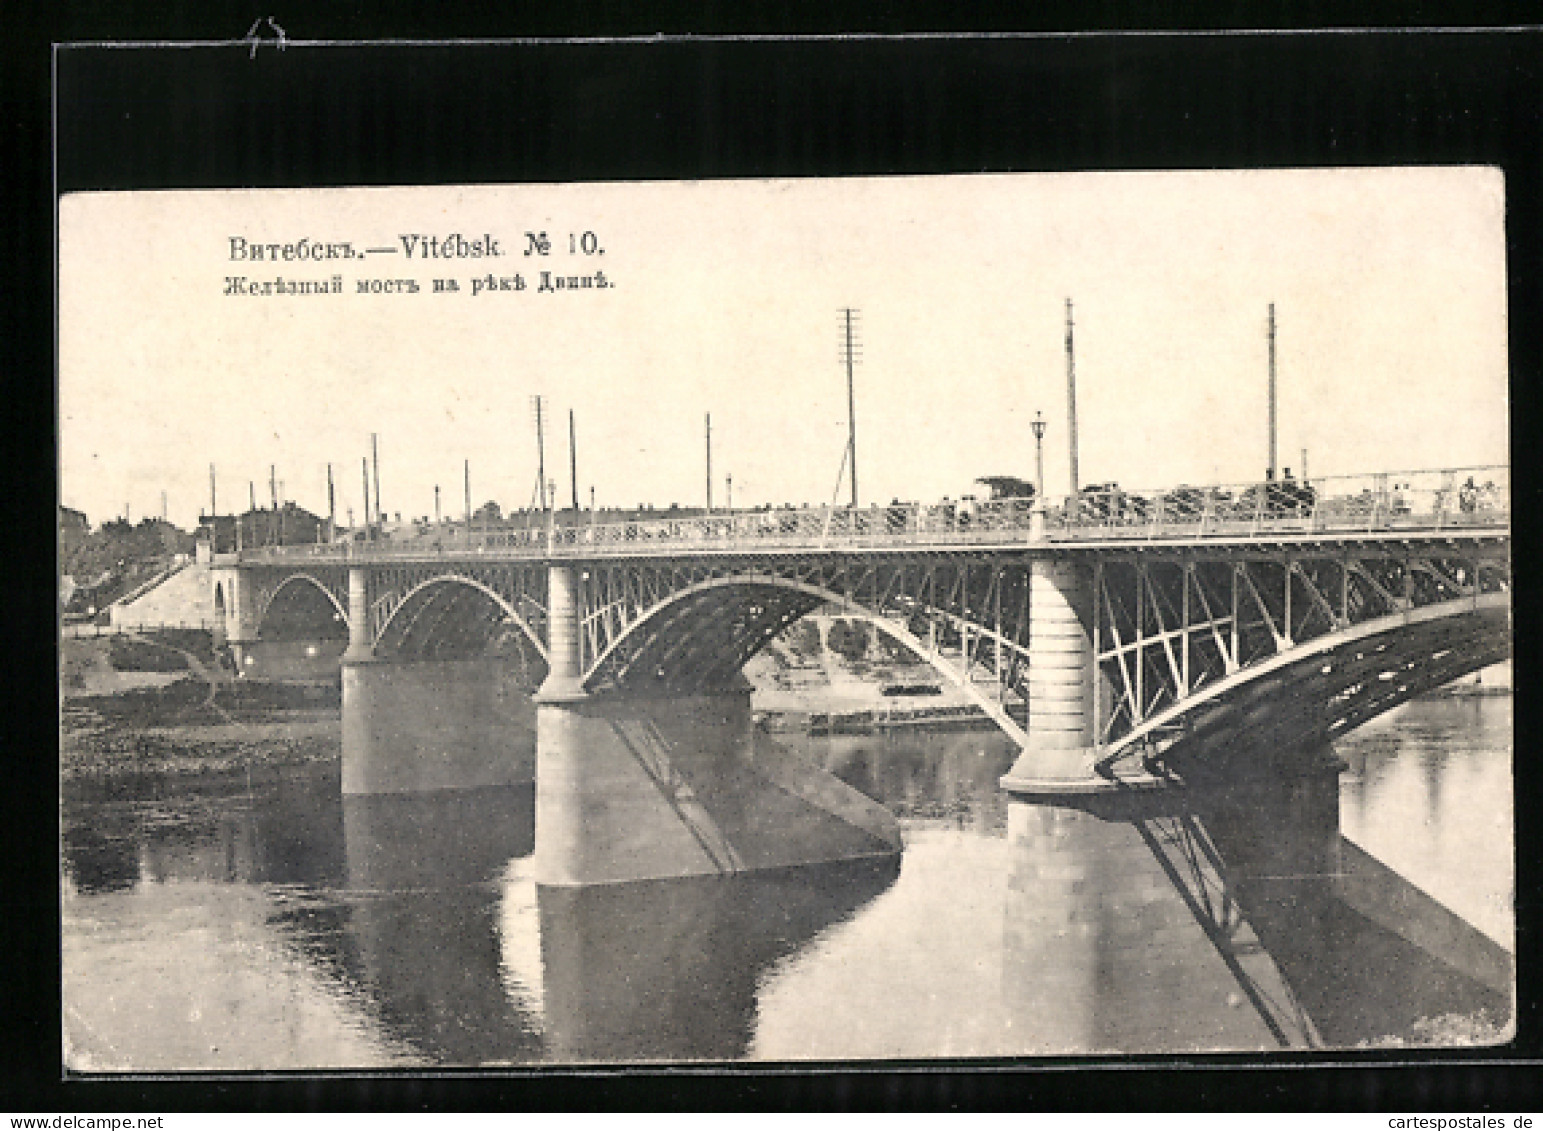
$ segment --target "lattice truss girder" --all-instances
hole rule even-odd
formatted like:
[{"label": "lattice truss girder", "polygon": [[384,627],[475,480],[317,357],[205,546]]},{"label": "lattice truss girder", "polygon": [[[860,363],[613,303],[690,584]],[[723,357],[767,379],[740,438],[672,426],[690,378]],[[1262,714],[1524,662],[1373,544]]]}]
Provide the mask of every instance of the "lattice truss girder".
[{"label": "lattice truss girder", "polygon": [[[1509,633],[1494,607],[1504,607],[1511,580],[1505,548],[1476,544],[1417,548],[1384,546],[1222,556],[1199,553],[1137,554],[1093,564],[1093,645],[1102,677],[1094,727],[1106,763],[1131,753],[1156,755],[1181,737],[1194,737],[1212,718],[1220,734],[1222,718],[1245,701],[1268,708],[1254,711],[1243,737],[1257,744],[1327,738],[1388,707],[1386,697],[1417,686],[1425,690],[1508,655]],[[1353,628],[1389,619],[1388,633],[1325,666],[1335,640],[1359,640]],[[1451,612],[1420,628],[1406,623],[1418,609]],[[1302,670],[1278,662],[1317,641]],[[1477,605],[1482,597],[1488,617],[1461,617],[1463,601]],[[1253,682],[1247,674],[1272,663],[1282,670]],[[1185,703],[1216,698],[1209,710],[1184,711]],[[1305,726],[1300,711],[1320,710],[1325,717]],[[1238,688],[1218,696],[1223,680]]]},{"label": "lattice truss girder", "polygon": [[584,566],[580,579],[583,606],[582,663],[590,689],[644,686],[695,691],[730,683],[746,661],[798,618],[828,603],[872,623],[987,699],[1018,713],[1026,696],[1028,643],[1028,562],[1025,556],[968,555],[838,556],[602,563]]},{"label": "lattice truss girder", "polygon": [[346,622],[348,595],[347,568],[317,563],[303,570],[264,568],[244,570],[245,582],[253,587],[252,607],[258,634],[272,613],[278,615],[287,603],[305,600],[314,590],[323,593],[332,607]]},{"label": "lattice truss girder", "polygon": [[[1101,676],[1095,702],[1095,739],[1106,763],[1135,753],[1152,756],[1208,730],[1284,742],[1292,732],[1330,738],[1392,703],[1509,654],[1507,543],[1475,541],[1284,548],[1243,552],[1219,546],[1087,556],[1093,593],[1090,632]],[[974,550],[893,554],[790,554],[575,562],[581,609],[581,665],[588,688],[647,687],[682,692],[729,685],[748,659],[798,618],[827,603],[879,626],[967,689],[998,722],[1022,739],[1028,700],[1030,554]],[[426,658],[483,653],[496,642],[525,638],[527,653],[545,655],[548,574],[545,562],[367,566],[370,637],[380,653]],[[347,568],[318,566],[303,571],[255,570],[259,621],[288,585],[314,584],[347,611]],[[1275,730],[1287,710],[1316,712],[1310,724]],[[1356,627],[1385,621],[1390,633],[1361,641]],[[1486,616],[1460,617],[1463,601],[1488,604]],[[1402,623],[1425,609],[1443,613],[1427,626]],[[1252,711],[1248,727],[1236,726],[1241,711]],[[1357,646],[1340,655],[1339,640]]]},{"label": "lattice truss girder", "polygon": [[368,572],[368,610],[371,638],[377,655],[419,659],[452,658],[484,654],[490,649],[513,649],[544,660],[547,631],[547,568],[538,563],[457,564],[452,570],[431,564],[371,567]]}]

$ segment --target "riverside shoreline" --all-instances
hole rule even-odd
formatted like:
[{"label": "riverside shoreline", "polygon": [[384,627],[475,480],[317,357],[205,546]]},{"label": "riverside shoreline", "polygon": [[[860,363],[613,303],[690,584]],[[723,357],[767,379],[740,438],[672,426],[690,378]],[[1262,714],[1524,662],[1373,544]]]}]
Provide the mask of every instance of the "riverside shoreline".
[{"label": "riverside shoreline", "polygon": [[60,761],[61,781],[141,775],[189,776],[340,761],[341,729],[337,686],[256,682],[232,679],[196,634],[162,634],[123,638],[61,640]]},{"label": "riverside shoreline", "polygon": [[224,773],[260,768],[339,762],[341,730],[338,708],[304,698],[305,688],[240,686],[213,698],[219,714],[210,711],[204,699],[204,686],[190,678],[156,688],[139,688],[112,695],[77,696],[65,700],[61,720],[60,767],[62,780],[144,774],[180,776]]}]

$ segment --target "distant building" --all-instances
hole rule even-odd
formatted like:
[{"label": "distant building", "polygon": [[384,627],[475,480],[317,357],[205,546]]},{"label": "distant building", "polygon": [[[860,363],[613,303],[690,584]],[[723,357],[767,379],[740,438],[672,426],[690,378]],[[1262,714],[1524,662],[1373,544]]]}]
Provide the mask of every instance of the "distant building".
[{"label": "distant building", "polygon": [[60,505],[58,509],[58,541],[60,562],[65,562],[85,540],[89,534],[89,523],[85,514],[75,509]]},{"label": "distant building", "polygon": [[214,553],[230,553],[239,548],[249,549],[281,545],[313,544],[327,538],[327,520],[315,515],[291,502],[287,502],[277,510],[269,509],[250,510],[242,515],[201,516],[197,536],[201,554],[206,546]]}]

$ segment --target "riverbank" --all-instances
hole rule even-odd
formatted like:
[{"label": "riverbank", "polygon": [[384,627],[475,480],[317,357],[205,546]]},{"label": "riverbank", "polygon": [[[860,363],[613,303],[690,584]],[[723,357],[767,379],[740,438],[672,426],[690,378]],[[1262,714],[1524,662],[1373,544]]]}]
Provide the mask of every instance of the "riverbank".
[{"label": "riverbank", "polygon": [[997,724],[978,707],[969,703],[923,707],[913,702],[867,708],[829,711],[794,710],[755,710],[757,725],[767,733],[819,736],[836,735],[867,735],[889,732],[996,729]]},{"label": "riverbank", "polygon": [[[807,644],[801,652],[780,639],[746,663],[745,674],[752,687],[752,706],[761,729],[773,734],[858,735],[914,730],[963,730],[992,728],[996,725],[964,689],[945,680],[935,668],[904,653],[852,657]],[[981,688],[989,696],[995,689]]]},{"label": "riverbank", "polygon": [[339,761],[341,728],[337,707],[302,697],[311,689],[239,684],[217,690],[212,703],[205,701],[205,687],[189,678],[162,687],[137,689],[110,696],[80,696],[66,701],[62,713],[60,765],[63,780],[136,774],[179,775],[219,774],[259,767],[281,767]]}]

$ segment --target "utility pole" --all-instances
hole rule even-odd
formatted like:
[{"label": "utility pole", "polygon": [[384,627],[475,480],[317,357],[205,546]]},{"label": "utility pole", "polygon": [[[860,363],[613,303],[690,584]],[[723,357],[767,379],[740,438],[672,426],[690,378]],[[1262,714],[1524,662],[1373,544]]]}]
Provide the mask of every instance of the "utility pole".
[{"label": "utility pole", "polygon": [[255,491],[255,483],[249,480],[249,512],[256,512]]},{"label": "utility pole", "polygon": [[215,466],[212,462],[209,466],[210,476],[210,496],[211,500],[210,507],[211,518],[218,513],[216,503],[216,481]]},{"label": "utility pole", "polygon": [[843,324],[842,359],[845,365],[847,378],[849,431],[848,451],[851,493],[851,506],[855,509],[858,505],[858,484],[855,417],[854,366],[860,359],[861,342],[856,339],[856,324],[861,312],[851,308],[843,308]]},{"label": "utility pole", "polygon": [[1078,442],[1076,407],[1076,383],[1075,378],[1073,301],[1068,297],[1066,301],[1066,320],[1065,343],[1067,363],[1068,417],[1070,496],[1075,497],[1079,494]]},{"label": "utility pole", "polygon": [[535,395],[531,398],[534,406],[538,452],[538,486],[541,510],[545,512],[548,508],[547,499],[547,482],[544,461],[544,436],[542,406],[542,396]]},{"label": "utility pole", "polygon": [[576,441],[575,418],[574,410],[570,408],[569,415],[569,435],[571,498],[573,510],[577,513],[580,509],[576,467]]},{"label": "utility pole", "polygon": [[1268,479],[1275,480],[1277,473],[1277,394],[1275,305],[1271,303],[1268,308]]},{"label": "utility pole", "polygon": [[368,457],[362,457],[361,463],[363,498],[363,521],[369,538],[373,540],[374,534],[371,519],[370,488],[369,461]]},{"label": "utility pole", "polygon": [[469,459],[464,459],[463,464],[464,496],[466,530],[469,537],[472,524],[472,508],[469,471]]},{"label": "utility pole", "polygon": [[276,513],[278,509],[278,495],[276,475],[276,465],[270,463],[270,495],[272,508]]},{"label": "utility pole", "polygon": [[383,513],[381,508],[379,474],[378,443],[378,437],[377,433],[371,433],[371,461],[373,472],[375,504],[375,515],[378,523],[383,523]]},{"label": "utility pole", "polygon": [[335,519],[335,496],[332,466],[330,462],[326,465],[327,475],[328,518],[328,542],[335,541],[336,526]]},{"label": "utility pole", "polygon": [[732,473],[726,475],[727,508],[731,513],[733,510],[733,505],[732,486],[733,482]]},{"label": "utility pole", "polygon": [[434,488],[435,516],[435,523],[436,529],[441,523],[441,506],[440,487],[437,483]]},{"label": "utility pole", "polygon": [[706,510],[709,515],[712,511],[712,442],[711,413],[706,413],[705,418],[706,487]]}]

